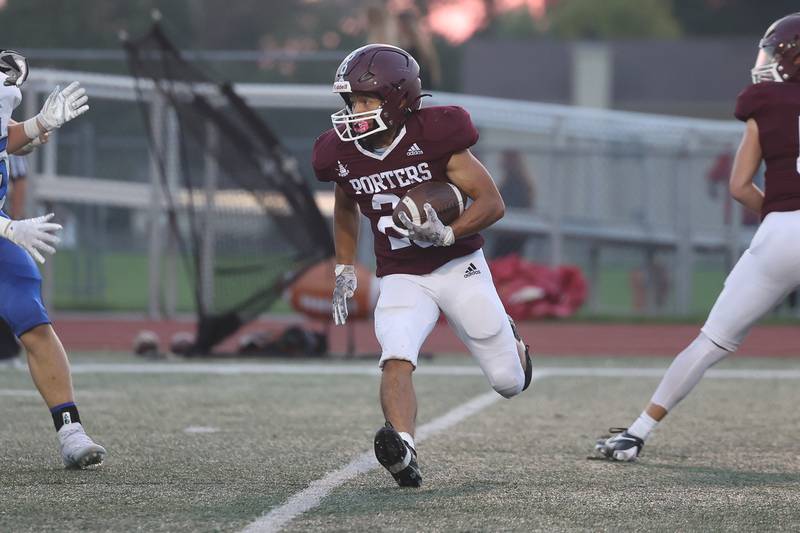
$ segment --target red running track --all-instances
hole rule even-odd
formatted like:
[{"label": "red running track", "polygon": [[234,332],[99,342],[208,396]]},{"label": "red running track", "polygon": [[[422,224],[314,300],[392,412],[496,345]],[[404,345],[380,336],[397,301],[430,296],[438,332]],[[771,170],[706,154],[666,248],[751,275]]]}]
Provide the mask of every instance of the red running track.
[{"label": "red running track", "polygon": [[[604,356],[675,356],[699,333],[699,325],[607,324],[545,321],[518,323],[521,334],[535,352],[543,355]],[[154,321],[129,316],[87,315],[62,314],[55,317],[55,328],[68,350],[99,350],[130,351],[133,340],[140,331],[148,329],[158,334],[165,350],[171,336],[179,331],[194,332],[194,322],[187,320]],[[753,329],[737,354],[745,356],[800,356],[800,327],[782,326],[759,326]],[[371,323],[362,321],[351,326],[331,328],[329,341],[332,353],[344,353],[347,345],[347,328],[352,327],[358,353],[379,353],[379,348]],[[260,320],[247,326],[220,347],[223,352],[235,351],[237,338],[244,332],[263,331],[278,332],[291,323],[323,330],[324,325],[307,322],[301,318],[289,316]],[[464,347],[446,324],[441,323],[436,326],[422,350],[436,353],[466,353]]]}]

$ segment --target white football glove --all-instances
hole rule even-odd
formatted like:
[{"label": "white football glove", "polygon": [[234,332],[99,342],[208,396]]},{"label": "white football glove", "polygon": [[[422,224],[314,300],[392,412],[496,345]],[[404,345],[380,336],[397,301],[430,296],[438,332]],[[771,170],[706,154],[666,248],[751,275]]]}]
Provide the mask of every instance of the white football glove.
[{"label": "white football glove", "polygon": [[79,82],[73,82],[61,91],[60,86],[56,86],[46,100],[41,110],[37,116],[24,122],[24,129],[27,136],[33,139],[44,133],[58,128],[89,110],[88,97],[85,90],[80,86]]},{"label": "white football glove", "polygon": [[404,212],[399,213],[399,217],[401,221],[406,227],[408,231],[408,237],[413,240],[417,240],[429,242],[436,246],[449,246],[453,244],[455,240],[453,231],[451,227],[443,224],[439,218],[436,212],[429,203],[425,203],[423,207],[426,213],[427,219],[423,224],[419,225],[413,223]]},{"label": "white football glove", "polygon": [[51,213],[46,215],[30,219],[18,220],[11,220],[0,217],[0,236],[5,238],[17,244],[27,251],[39,263],[45,263],[45,259],[41,252],[53,255],[56,251],[52,245],[59,243],[59,238],[54,234],[63,227],[59,224],[49,222],[55,214]]},{"label": "white football glove", "polygon": [[347,265],[337,264],[335,268],[335,287],[332,300],[332,312],[335,325],[344,325],[348,316],[347,303],[347,299],[352,298],[357,287],[357,281],[355,269],[354,265]]}]

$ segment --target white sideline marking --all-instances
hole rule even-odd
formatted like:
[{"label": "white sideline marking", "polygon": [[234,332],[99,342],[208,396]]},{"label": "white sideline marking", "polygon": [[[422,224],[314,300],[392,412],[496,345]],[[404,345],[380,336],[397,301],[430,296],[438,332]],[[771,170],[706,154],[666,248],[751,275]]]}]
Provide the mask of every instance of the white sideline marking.
[{"label": "white sideline marking", "polygon": [[213,433],[220,432],[218,428],[206,426],[190,426],[182,430],[186,433],[191,434],[202,434]]},{"label": "white sideline marking", "polygon": [[[77,363],[72,365],[72,373],[77,374],[202,374],[229,375],[264,374],[314,375],[369,375],[378,376],[380,372],[376,365],[340,364],[234,363]],[[585,377],[661,377],[667,368],[589,367],[541,367],[533,371],[536,377],[556,376]],[[714,379],[800,379],[800,368],[779,370],[749,369],[709,369],[704,377]],[[483,376],[482,371],[476,366],[460,365],[444,365],[440,366],[421,366],[414,375],[461,376]]]},{"label": "white sideline marking", "polygon": [[[40,393],[34,387],[29,389],[0,389],[0,396],[13,397],[32,397],[41,398]],[[114,396],[114,393],[107,391],[94,391],[80,390],[76,396],[78,400],[84,397],[90,396],[93,397],[105,397]]]},{"label": "white sideline marking", "polygon": [[[317,506],[333,490],[359,475],[380,467],[372,451],[359,455],[345,466],[316,481],[311,482],[307,488],[292,496],[282,505],[267,513],[244,528],[243,533],[266,533],[279,531],[296,517]],[[502,398],[498,393],[492,391],[478,396],[443,415],[418,428],[415,441],[419,442],[455,425],[470,416],[479,412]],[[537,381],[545,376],[540,375],[533,378]]]},{"label": "white sideline marking", "polygon": [[[548,376],[587,377],[610,377],[614,378],[645,377],[660,378],[666,373],[666,368],[585,367],[542,367],[538,373]],[[734,379],[757,380],[782,379],[795,380],[800,378],[800,369],[709,369],[704,373],[704,378],[719,379]]]},{"label": "white sideline marking", "polygon": [[39,397],[38,391],[29,389],[0,389],[0,396],[5,396],[14,397],[18,396],[31,397]]}]

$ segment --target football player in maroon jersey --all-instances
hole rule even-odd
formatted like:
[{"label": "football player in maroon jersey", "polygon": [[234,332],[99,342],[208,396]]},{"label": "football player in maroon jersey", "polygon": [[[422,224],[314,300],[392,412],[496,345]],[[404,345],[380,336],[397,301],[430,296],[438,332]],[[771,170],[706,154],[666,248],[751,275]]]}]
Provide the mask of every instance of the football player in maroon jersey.
[{"label": "football player in maroon jersey", "polygon": [[[355,50],[346,57],[336,72],[333,90],[344,98],[345,108],[331,116],[334,127],[317,138],[313,151],[313,164],[318,180],[335,183],[334,232],[337,260],[332,314],[336,324],[343,324],[347,317],[346,300],[357,290],[354,268],[360,211],[371,223],[381,292],[375,310],[375,331],[382,348],[380,399],[387,424],[375,435],[375,455],[401,486],[420,486],[421,480],[413,437],[417,408],[412,379],[420,347],[437,322],[441,310],[479,364],[495,391],[510,398],[526,389],[532,377],[529,353],[501,304],[481,249],[484,240],[478,233],[504,216],[504,203],[489,173],[468,149],[478,141],[478,133],[466,111],[458,107],[421,107],[422,92],[417,61],[402,49],[376,43]],[[430,180],[453,183],[472,199],[472,204],[448,227],[431,210],[425,224],[396,227],[391,214],[408,189]]]},{"label": "football player in maroon jersey", "polygon": [[[731,196],[750,210],[761,214],[762,222],[750,244],[725,281],[724,287],[699,335],[671,364],[647,407],[630,427],[609,438],[597,440],[596,450],[612,460],[629,461],[636,459],[653,428],[698,384],[706,369],[737,349],[752,325],[800,284],[800,247],[796,244],[800,231],[800,12],[773,22],[760,42],[756,63],[752,71],[753,84],[739,94],[734,115],[747,124],[730,175],[729,185]],[[762,160],[766,163],[765,190],[761,190],[752,182]]]}]

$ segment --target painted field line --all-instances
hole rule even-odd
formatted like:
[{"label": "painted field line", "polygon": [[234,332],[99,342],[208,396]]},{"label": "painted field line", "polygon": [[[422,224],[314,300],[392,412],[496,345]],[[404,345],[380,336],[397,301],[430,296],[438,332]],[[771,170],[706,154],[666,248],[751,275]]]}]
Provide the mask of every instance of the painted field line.
[{"label": "painted field line", "polygon": [[[364,375],[379,376],[377,365],[343,364],[339,363],[325,364],[249,363],[157,363],[77,363],[72,365],[72,373],[77,374],[197,374],[230,375],[277,374],[302,375]],[[664,374],[666,368],[608,367],[539,367],[534,370],[535,376],[594,377],[629,378],[634,377],[658,378]],[[800,379],[800,368],[788,369],[711,369],[705,373],[705,378],[718,379]],[[470,365],[421,366],[414,375],[451,376],[483,376],[479,367]]]},{"label": "painted field line", "polygon": [[[298,516],[318,506],[330,492],[359,475],[380,467],[371,450],[359,455],[343,467],[318,480],[311,482],[308,487],[292,496],[282,505],[270,511],[247,526],[242,533],[262,533],[277,532]],[[420,442],[441,432],[455,425],[468,417],[477,413],[503,398],[493,390],[480,395],[418,428],[415,440]],[[534,376],[534,380],[541,380],[544,376]]]},{"label": "painted field line", "polygon": [[0,389],[0,396],[13,397],[39,397],[39,392],[34,389]]},{"label": "painted field line", "polygon": [[[650,378],[662,378],[667,368],[585,367],[544,367],[539,369],[539,373],[549,376],[570,377],[598,377],[621,378],[641,377]],[[800,379],[800,368],[792,369],[708,369],[704,375],[704,379],[729,379],[762,380],[782,379],[793,380]]]},{"label": "painted field line", "polygon": [[[0,388],[0,397],[30,397],[41,398],[40,393],[31,384],[31,388],[25,389],[8,389]],[[108,397],[115,396],[115,393],[111,391],[94,391],[80,390],[77,395],[78,399],[85,397]]]},{"label": "painted field line", "polygon": [[[220,363],[111,363],[82,363],[72,364],[72,373],[101,374],[203,374],[226,375],[270,374],[315,375],[365,375],[380,376],[380,371],[377,364],[364,365],[342,364],[294,364],[272,363]],[[449,366],[434,366],[417,370],[416,375],[473,376],[483,375],[478,367],[470,365],[453,365]]]}]

